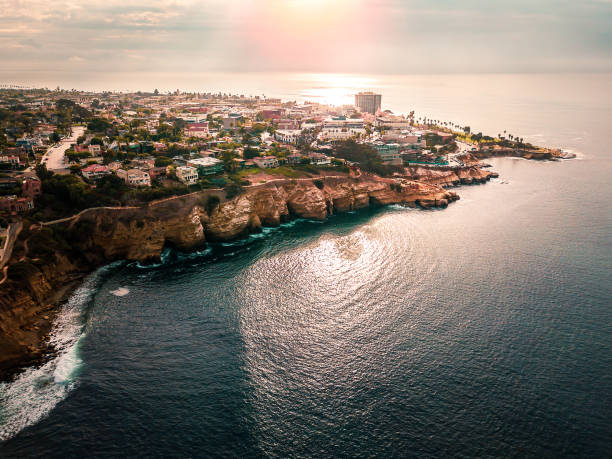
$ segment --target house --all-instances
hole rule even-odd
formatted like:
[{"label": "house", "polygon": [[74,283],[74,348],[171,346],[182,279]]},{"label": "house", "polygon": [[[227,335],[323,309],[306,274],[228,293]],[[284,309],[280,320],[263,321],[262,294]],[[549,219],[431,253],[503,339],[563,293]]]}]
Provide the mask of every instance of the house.
[{"label": "house", "polygon": [[274,156],[266,156],[264,157],[256,157],[252,159],[255,164],[261,168],[274,168],[279,166],[278,159]]},{"label": "house", "polygon": [[162,175],[166,175],[167,171],[167,170],[166,166],[155,166],[146,169],[146,172],[148,172],[150,177],[152,180],[157,178]]},{"label": "house", "polygon": [[15,167],[19,165],[20,161],[20,160],[19,156],[13,155],[7,156],[9,155],[5,156],[0,156],[0,164],[6,164],[12,166],[10,167]]},{"label": "house", "polygon": [[148,173],[138,169],[132,169],[126,170],[122,169],[118,169],[116,172],[117,176],[123,179],[128,185],[135,186],[151,186],[150,177]]},{"label": "house", "polygon": [[97,180],[105,176],[110,174],[111,172],[107,166],[97,164],[93,164],[86,167],[81,170],[83,177],[90,180]]},{"label": "house", "polygon": [[113,161],[107,165],[110,171],[115,172],[119,169],[123,168],[122,167],[122,164],[118,161]]},{"label": "house", "polygon": [[101,152],[101,146],[96,144],[90,144],[88,147],[88,151],[92,154],[97,154]]},{"label": "house", "polygon": [[388,164],[401,165],[402,161],[399,149],[399,144],[393,143],[386,144],[382,142],[377,142],[372,145],[376,150],[382,161]]},{"label": "house", "polygon": [[293,165],[298,164],[300,164],[302,160],[302,155],[301,155],[297,153],[295,153],[288,155],[286,158],[287,164]]},{"label": "house", "polygon": [[33,175],[28,175],[30,176],[26,176],[22,184],[22,191],[23,195],[32,198],[39,196],[42,192],[42,185],[40,180],[37,176]]},{"label": "house", "polygon": [[14,215],[24,212],[34,208],[34,203],[32,198],[28,197],[18,197],[15,195],[11,195],[9,196],[4,196],[0,197],[0,212],[5,212]]},{"label": "house", "polygon": [[202,158],[194,158],[187,161],[186,165],[197,169],[199,175],[210,175],[219,173],[223,171],[223,163],[221,160],[211,157],[206,157]]},{"label": "house", "polygon": [[176,175],[179,181],[185,184],[190,185],[197,183],[198,177],[198,171],[195,167],[185,166],[177,166],[176,169]]},{"label": "house", "polygon": [[312,164],[319,165],[326,165],[331,164],[331,161],[329,157],[321,153],[310,153],[308,156]]}]

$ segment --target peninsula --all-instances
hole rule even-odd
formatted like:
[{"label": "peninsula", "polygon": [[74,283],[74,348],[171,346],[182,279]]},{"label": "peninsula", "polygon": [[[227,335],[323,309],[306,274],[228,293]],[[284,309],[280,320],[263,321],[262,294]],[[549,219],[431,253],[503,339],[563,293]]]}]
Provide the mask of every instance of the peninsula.
[{"label": "peninsula", "polygon": [[0,200],[0,348],[0,380],[7,380],[28,365],[38,364],[54,353],[47,341],[58,307],[87,273],[116,260],[158,261],[166,245],[187,252],[211,243],[234,240],[293,219],[325,220],[329,215],[368,207],[395,204],[425,208],[442,208],[460,198],[450,187],[482,183],[496,176],[481,160],[496,156],[516,156],[537,160],[553,160],[569,157],[559,150],[535,147],[509,134],[487,137],[454,123],[380,111],[380,95],[357,94],[355,106],[340,108],[311,103],[284,102],[274,99],[221,94],[141,93],[128,94],[12,89],[0,91],[0,109],[2,113]]}]

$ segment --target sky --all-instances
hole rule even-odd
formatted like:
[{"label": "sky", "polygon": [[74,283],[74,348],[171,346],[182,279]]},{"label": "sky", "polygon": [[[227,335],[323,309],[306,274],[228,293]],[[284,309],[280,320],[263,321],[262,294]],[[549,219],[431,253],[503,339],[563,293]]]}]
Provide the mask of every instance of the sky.
[{"label": "sky", "polygon": [[202,0],[0,0],[0,45],[3,68],[13,75],[157,71],[162,72],[333,72],[368,74],[612,72],[612,0]]}]

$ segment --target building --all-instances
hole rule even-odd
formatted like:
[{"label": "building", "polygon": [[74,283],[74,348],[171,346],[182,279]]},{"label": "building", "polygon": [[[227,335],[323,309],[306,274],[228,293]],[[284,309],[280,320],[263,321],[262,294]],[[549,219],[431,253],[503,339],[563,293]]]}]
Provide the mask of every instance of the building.
[{"label": "building", "polygon": [[26,197],[17,197],[15,194],[10,196],[4,196],[0,197],[0,212],[10,213],[8,214],[15,215],[24,212],[34,208],[34,203],[32,198]]},{"label": "building", "polygon": [[151,186],[150,177],[148,173],[138,169],[132,169],[126,170],[122,169],[118,169],[116,173],[118,177],[122,178],[128,185],[135,186]]},{"label": "building", "polygon": [[267,156],[263,157],[256,157],[252,159],[253,161],[258,167],[263,168],[274,168],[279,166],[278,159],[274,156]]},{"label": "building", "polygon": [[280,119],[276,124],[277,129],[280,130],[292,130],[299,129],[300,122],[298,120],[290,119]]},{"label": "building", "polygon": [[331,161],[329,157],[324,154],[313,152],[315,153],[310,153],[308,156],[312,164],[319,165],[327,165],[331,164]]},{"label": "building", "polygon": [[42,185],[40,179],[34,175],[30,175],[25,177],[22,184],[22,194],[28,197],[33,198],[40,195],[42,192]]},{"label": "building", "polygon": [[0,156],[0,163],[9,164],[12,166],[18,166],[20,161],[19,157],[15,155],[10,155],[12,156]]},{"label": "building", "polygon": [[399,149],[399,144],[395,143],[387,144],[381,142],[377,142],[372,145],[376,150],[381,158],[385,163],[397,165],[401,165],[402,161]]},{"label": "building", "polygon": [[210,175],[219,173],[223,171],[223,162],[217,158],[209,157],[202,158],[194,158],[187,161],[186,165],[197,169],[199,175]]},{"label": "building", "polygon": [[381,135],[381,140],[386,143],[396,143],[400,144],[404,148],[408,148],[414,150],[422,149],[426,147],[426,142],[421,133],[417,132],[405,133],[397,134],[393,133]]},{"label": "building", "polygon": [[88,149],[89,153],[93,154],[97,154],[101,152],[101,146],[96,144],[90,144],[88,147]]},{"label": "building", "polygon": [[398,117],[385,116],[381,117],[376,117],[376,126],[387,129],[391,129],[402,130],[410,129],[412,125],[410,119],[406,118]]},{"label": "building", "polygon": [[322,131],[319,135],[319,139],[333,141],[342,140],[346,140],[350,138],[361,136],[365,136],[367,131],[366,131],[363,119],[348,119],[345,117],[341,116],[339,117],[334,117],[324,120]]},{"label": "building", "polygon": [[355,107],[359,109],[362,112],[369,113],[374,115],[380,110],[381,106],[381,100],[382,96],[380,94],[376,94],[372,92],[361,92],[355,95]]},{"label": "building", "polygon": [[297,153],[295,153],[288,155],[286,158],[287,164],[293,165],[298,164],[300,164],[302,160],[302,155]]},{"label": "building", "polygon": [[105,176],[110,174],[111,172],[107,166],[97,164],[93,164],[86,167],[81,170],[81,172],[84,178],[92,180],[97,180]]},{"label": "building", "polygon": [[290,130],[279,130],[275,131],[274,136],[275,139],[283,143],[292,144],[296,144],[301,134],[301,130],[297,129],[292,129]]},{"label": "building", "polygon": [[263,119],[266,120],[279,120],[282,118],[283,114],[283,110],[281,109],[263,109],[261,113]]},{"label": "building", "polygon": [[197,183],[198,177],[198,171],[195,167],[185,166],[177,166],[176,169],[176,175],[179,181],[185,184],[190,185]]},{"label": "building", "polygon": [[183,132],[185,136],[190,137],[203,138],[207,138],[209,135],[209,131],[207,127],[206,127],[187,126],[184,130]]},{"label": "building", "polygon": [[241,119],[240,115],[235,114],[231,114],[222,119],[224,129],[229,130],[237,129],[239,126],[239,122]]}]

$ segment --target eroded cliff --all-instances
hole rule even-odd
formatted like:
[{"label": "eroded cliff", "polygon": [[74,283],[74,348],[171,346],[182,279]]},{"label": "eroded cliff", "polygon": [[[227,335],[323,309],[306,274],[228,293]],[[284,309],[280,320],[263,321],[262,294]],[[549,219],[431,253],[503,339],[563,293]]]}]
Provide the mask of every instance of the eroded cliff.
[{"label": "eroded cliff", "polygon": [[[101,265],[120,259],[144,261],[159,259],[165,245],[172,245],[185,251],[202,246],[208,241],[228,241],[258,231],[264,226],[275,226],[293,218],[323,220],[329,215],[375,205],[401,204],[424,207],[444,207],[458,198],[457,194],[439,186],[486,180],[490,174],[478,173],[476,169],[441,171],[418,168],[408,171],[404,178],[387,179],[374,176],[283,180],[248,188],[244,193],[230,200],[223,200],[211,209],[206,203],[208,192],[203,192],[164,200],[139,208],[100,208],[87,210],[66,221],[48,225],[32,226],[25,232],[9,264],[7,278],[0,288],[0,379],[6,379],[18,368],[41,359],[51,350],[47,344],[48,334],[56,305],[77,280]],[[50,241],[43,257],[27,244],[44,236]]]}]

